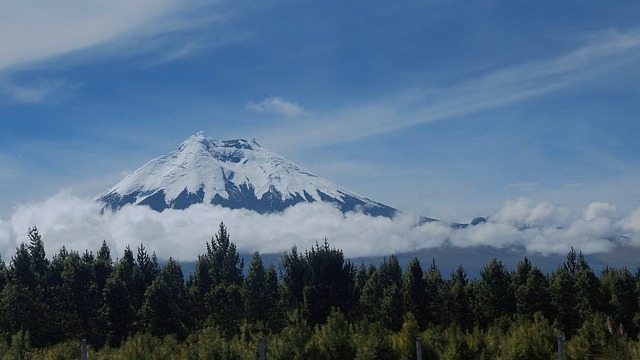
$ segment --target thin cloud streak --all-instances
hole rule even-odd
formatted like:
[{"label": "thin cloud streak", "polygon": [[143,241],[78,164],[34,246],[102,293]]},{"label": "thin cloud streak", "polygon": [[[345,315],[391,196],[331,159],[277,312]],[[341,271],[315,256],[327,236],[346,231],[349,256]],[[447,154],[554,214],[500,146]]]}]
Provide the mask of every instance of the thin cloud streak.
[{"label": "thin cloud streak", "polygon": [[22,104],[36,104],[50,101],[63,93],[67,93],[78,87],[78,85],[72,85],[61,79],[39,80],[38,82],[29,84],[19,84],[7,79],[0,79],[0,96],[3,95],[11,99],[11,101]]},{"label": "thin cloud streak", "polygon": [[[502,107],[569,88],[582,82],[592,80],[607,73],[640,61],[640,27],[626,32],[607,32],[596,37],[589,43],[569,53],[556,58],[524,64],[497,70],[486,75],[443,88],[420,89],[408,92],[403,92],[385,99],[381,99],[314,118],[303,124],[288,125],[285,129],[279,128],[260,136],[267,142],[297,148],[312,148],[346,142],[378,135],[423,123],[434,122]],[[294,138],[281,135],[292,133],[305,134]]]},{"label": "thin cloud streak", "polygon": [[34,63],[76,51],[106,44],[115,40],[129,39],[133,37],[151,38],[155,35],[194,26],[204,25],[196,19],[190,22],[182,17],[193,17],[194,10],[217,1],[200,1],[191,5],[188,12],[183,3],[175,0],[145,0],[132,2],[124,0],[100,0],[88,6],[83,1],[67,0],[50,3],[43,1],[25,1],[9,0],[0,3],[0,46],[3,50],[3,55],[0,59],[0,71],[28,66]]}]

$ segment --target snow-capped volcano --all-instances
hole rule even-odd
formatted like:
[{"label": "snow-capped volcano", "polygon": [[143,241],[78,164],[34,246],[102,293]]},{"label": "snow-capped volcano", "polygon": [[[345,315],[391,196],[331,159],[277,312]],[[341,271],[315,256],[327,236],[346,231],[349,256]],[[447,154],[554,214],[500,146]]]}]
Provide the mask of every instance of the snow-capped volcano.
[{"label": "snow-capped volcano", "polygon": [[97,196],[95,200],[105,202],[105,207],[116,210],[127,204],[147,205],[158,212],[167,209],[184,209],[193,204],[202,203],[217,205],[237,209],[241,208],[253,210],[260,213],[279,212],[297,203],[321,201],[335,204],[342,212],[359,211],[369,215],[392,217],[397,213],[396,209],[370,200],[308,171],[283,157],[262,147],[253,139],[219,141],[199,133],[185,140],[176,150],[152,160],[125,178],[112,188]]}]

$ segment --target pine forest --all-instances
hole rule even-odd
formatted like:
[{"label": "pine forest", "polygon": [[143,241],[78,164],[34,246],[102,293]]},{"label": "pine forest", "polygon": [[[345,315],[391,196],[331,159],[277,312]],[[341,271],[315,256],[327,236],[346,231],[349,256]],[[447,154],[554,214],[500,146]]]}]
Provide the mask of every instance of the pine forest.
[{"label": "pine forest", "polygon": [[476,280],[468,277],[462,265],[450,274],[442,274],[435,261],[423,265],[415,258],[403,270],[394,254],[375,264],[356,266],[325,240],[304,251],[293,247],[282,255],[279,267],[265,265],[257,251],[246,265],[241,258],[224,224],[220,224],[218,232],[204,246],[194,271],[185,276],[179,263],[170,258],[160,266],[157,257],[143,246],[128,248],[115,261],[106,242],[95,252],[63,249],[47,258],[42,237],[36,227],[28,230],[28,242],[20,245],[9,262],[0,261],[0,359],[80,359],[80,339],[86,339],[89,359],[258,359],[260,338],[265,343],[266,359],[416,359],[416,338],[421,341],[424,359],[558,359],[559,337],[563,342],[564,359],[640,359],[640,307],[640,270],[608,268],[596,275],[580,252],[572,250],[554,272],[545,273],[524,257],[513,270],[506,268],[498,258],[487,263]]}]

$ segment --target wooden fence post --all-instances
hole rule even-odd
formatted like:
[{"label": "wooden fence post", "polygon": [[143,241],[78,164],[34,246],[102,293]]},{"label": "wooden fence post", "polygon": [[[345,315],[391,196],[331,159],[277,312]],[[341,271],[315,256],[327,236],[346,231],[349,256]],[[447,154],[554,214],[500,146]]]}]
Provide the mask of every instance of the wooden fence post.
[{"label": "wooden fence post", "polygon": [[558,360],[563,360],[563,338],[560,336],[557,337],[558,351]]},{"label": "wooden fence post", "polygon": [[416,340],[416,359],[418,360],[422,360],[422,342],[420,337],[417,337]]},{"label": "wooden fence post", "polygon": [[266,354],[265,341],[264,337],[261,337],[259,338],[260,360],[266,360]]},{"label": "wooden fence post", "polygon": [[86,339],[82,339],[81,348],[81,359],[83,360],[87,360],[87,341]]}]

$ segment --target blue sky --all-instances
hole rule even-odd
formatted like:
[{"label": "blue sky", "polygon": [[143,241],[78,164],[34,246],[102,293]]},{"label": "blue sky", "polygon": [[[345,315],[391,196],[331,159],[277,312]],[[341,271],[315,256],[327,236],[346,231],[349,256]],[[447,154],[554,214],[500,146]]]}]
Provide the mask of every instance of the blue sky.
[{"label": "blue sky", "polygon": [[19,204],[37,202],[66,188],[81,197],[93,197],[152,158],[176,148],[184,139],[200,130],[217,139],[251,138],[320,175],[375,200],[404,210],[453,221],[468,221],[475,216],[496,213],[504,203],[522,198],[581,209],[596,201],[614,205],[619,212],[628,212],[640,206],[640,23],[640,4],[636,1],[395,1],[232,1],[122,0],[100,1],[61,0],[53,7],[48,2],[7,0],[0,3],[0,215],[9,216]]}]

